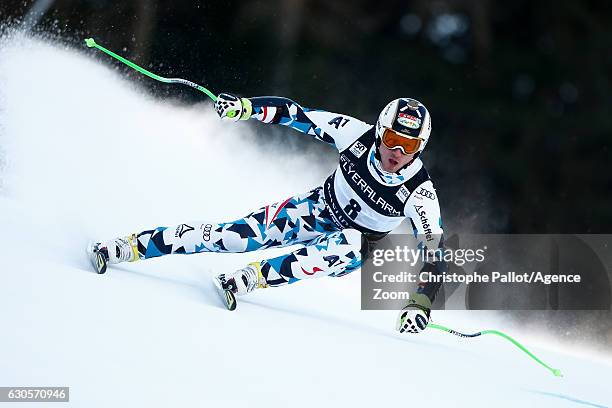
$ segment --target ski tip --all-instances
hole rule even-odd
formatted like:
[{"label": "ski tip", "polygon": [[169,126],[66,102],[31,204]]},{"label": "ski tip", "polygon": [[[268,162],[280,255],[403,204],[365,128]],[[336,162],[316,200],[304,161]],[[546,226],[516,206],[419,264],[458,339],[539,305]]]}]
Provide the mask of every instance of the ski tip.
[{"label": "ski tip", "polygon": [[235,296],[231,291],[227,290],[225,290],[226,304],[228,310],[233,312],[236,308],[237,303],[235,297]]},{"label": "ski tip", "polygon": [[92,38],[88,38],[84,40],[87,47],[91,48],[96,46],[95,40]]},{"label": "ski tip", "polygon": [[107,259],[98,249],[98,244],[90,240],[86,248],[86,252],[96,273],[99,274],[105,274],[107,267]]},{"label": "ski tip", "polygon": [[97,274],[105,274],[107,269],[107,263],[102,254],[98,252],[95,257],[95,266]]},{"label": "ski tip", "polygon": [[224,305],[228,310],[232,311],[236,309],[237,304],[236,299],[234,293],[230,290],[224,288],[224,285],[219,276],[213,276],[212,279],[214,286],[222,300]]}]

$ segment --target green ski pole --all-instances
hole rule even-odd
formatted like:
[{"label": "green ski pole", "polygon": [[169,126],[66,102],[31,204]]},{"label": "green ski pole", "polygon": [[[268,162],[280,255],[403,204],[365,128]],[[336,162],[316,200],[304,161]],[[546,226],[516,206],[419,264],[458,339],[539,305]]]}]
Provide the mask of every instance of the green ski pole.
[{"label": "green ski pole", "polygon": [[151,72],[126,59],[103,47],[97,44],[93,38],[84,39],[88,48],[95,48],[101,51],[127,65],[137,71],[158,81],[171,84],[181,84],[189,86],[198,90],[204,93],[214,102],[216,102],[216,96],[206,88],[193,82],[179,78],[168,78],[162,77]]},{"label": "green ski pole", "polygon": [[495,330],[486,330],[480,331],[476,333],[470,334],[465,334],[437,324],[430,323],[427,327],[429,327],[450,333],[460,337],[471,338],[486,334],[493,334],[501,337],[513,343],[513,344],[524,352],[535,361],[547,369],[553,374],[558,377],[562,377],[563,376],[560,369],[556,369],[552,368],[546,364],[532,353],[525,347],[517,341],[510,336],[502,332]]}]

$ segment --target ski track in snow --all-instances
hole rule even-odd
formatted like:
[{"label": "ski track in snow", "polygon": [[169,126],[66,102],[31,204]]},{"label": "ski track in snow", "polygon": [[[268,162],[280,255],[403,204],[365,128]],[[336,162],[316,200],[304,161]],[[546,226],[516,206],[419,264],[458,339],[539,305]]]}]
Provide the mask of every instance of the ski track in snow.
[{"label": "ski track in snow", "polygon": [[[81,407],[135,406],[233,406],[275,407],[286,406],[418,406],[549,406],[553,407],[606,406],[610,403],[610,365],[525,342],[544,361],[563,370],[565,377],[556,379],[507,342],[490,336],[464,340],[432,329],[419,335],[399,335],[393,331],[395,312],[359,311],[359,272],[339,279],[329,278],[258,292],[240,300],[236,313],[223,310],[208,279],[212,271],[233,270],[253,260],[278,254],[286,249],[247,254],[208,254],[168,257],[115,267],[102,277],[92,272],[83,250],[88,239],[104,239],[161,225],[170,226],[194,220],[226,221],[320,184],[329,170],[313,168],[318,159],[259,148],[248,135],[267,130],[256,125],[219,122],[209,102],[187,107],[150,97],[110,67],[109,61],[89,50],[70,50],[46,40],[17,37],[0,40],[0,289],[0,386],[71,386],[70,405]],[[483,313],[437,312],[433,314],[434,321],[465,331],[504,327]]]}]

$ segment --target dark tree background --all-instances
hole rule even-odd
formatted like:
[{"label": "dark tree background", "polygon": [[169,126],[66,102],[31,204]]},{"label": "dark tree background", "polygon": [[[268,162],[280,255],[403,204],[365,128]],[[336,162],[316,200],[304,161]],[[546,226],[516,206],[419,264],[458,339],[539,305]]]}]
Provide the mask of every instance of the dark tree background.
[{"label": "dark tree background", "polygon": [[[303,105],[346,113],[373,123],[380,109],[391,99],[409,95],[426,103],[432,114],[434,132],[425,157],[440,194],[446,228],[456,232],[565,233],[608,233],[612,231],[610,151],[612,90],[612,14],[604,1],[534,1],[493,2],[489,0],[379,0],[279,0],[209,1],[149,0],[57,0],[25,1],[3,0],[0,6],[1,21],[23,20],[35,3],[48,3],[48,8],[27,17],[38,31],[60,33],[63,40],[78,46],[87,35],[163,75],[176,75],[202,83],[217,91],[230,91],[246,96],[276,94],[291,97]],[[175,87],[161,86],[127,71],[155,93],[194,100],[201,96]]]}]

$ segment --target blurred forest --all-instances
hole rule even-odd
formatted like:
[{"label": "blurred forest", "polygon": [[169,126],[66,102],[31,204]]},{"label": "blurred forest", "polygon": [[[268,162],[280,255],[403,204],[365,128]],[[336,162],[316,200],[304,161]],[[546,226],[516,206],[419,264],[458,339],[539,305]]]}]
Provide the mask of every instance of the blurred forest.
[{"label": "blurred forest", "polygon": [[[447,231],[502,233],[612,233],[612,176],[609,146],[612,135],[612,80],[612,13],[605,1],[531,1],[495,2],[488,0],[384,0],[380,1],[298,0],[190,1],[170,0],[1,0],[0,23],[30,27],[35,32],[53,33],[66,42],[81,48],[83,38],[92,36],[100,43],[161,75],[187,78],[219,92],[230,91],[244,96],[285,95],[307,106],[342,112],[374,124],[380,110],[390,100],[405,95],[421,100],[432,112],[433,132],[424,159],[436,183]],[[162,86],[125,69],[128,74],[158,95],[177,97],[191,103],[202,96],[181,87]]]}]

